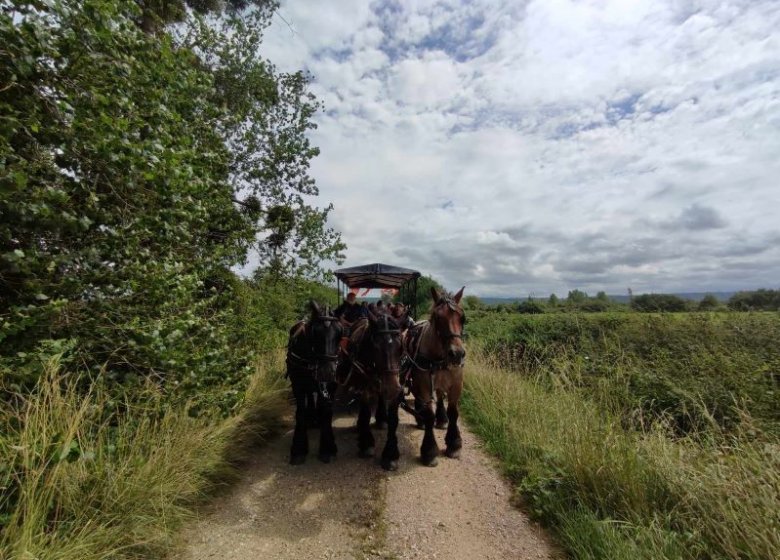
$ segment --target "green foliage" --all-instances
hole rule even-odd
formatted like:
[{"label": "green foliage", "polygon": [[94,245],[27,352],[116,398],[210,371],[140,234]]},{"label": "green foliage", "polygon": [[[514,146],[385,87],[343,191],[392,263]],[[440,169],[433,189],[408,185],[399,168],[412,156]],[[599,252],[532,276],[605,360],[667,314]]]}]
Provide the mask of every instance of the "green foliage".
[{"label": "green foliage", "polygon": [[[780,520],[777,516],[780,487],[780,459],[777,437],[759,432],[748,418],[739,430],[726,434],[713,424],[694,438],[672,438],[663,418],[642,430],[627,429],[623,417],[577,388],[562,383],[551,387],[545,379],[518,375],[500,367],[500,361],[481,352],[478,343],[471,344],[463,411],[489,451],[497,455],[532,515],[551,526],[573,558],[594,560],[776,558],[780,553]],[[560,355],[555,368],[577,368],[576,355]]]},{"label": "green foliage", "polygon": [[257,249],[263,269],[272,269],[279,281],[287,276],[318,277],[321,258],[338,259],[343,246],[337,234],[326,227],[327,211],[312,207],[308,201],[318,193],[307,167],[317,151],[305,137],[318,104],[308,92],[304,74],[280,74],[257,54],[274,3],[261,3],[260,9],[206,20],[194,14],[211,10],[217,3],[200,2],[189,16],[181,12],[182,3],[142,3],[147,8],[172,10],[163,21],[183,21],[176,34],[146,33],[138,26],[143,14],[136,3],[113,0],[26,2],[15,0],[0,12],[0,217],[0,370],[7,383],[6,390],[23,391],[33,387],[48,356],[64,352],[63,367],[81,367],[108,380],[120,393],[153,378],[174,400],[194,399],[193,415],[214,407],[228,415],[240,402],[260,339],[246,324],[252,319],[237,311],[255,297],[228,269],[245,261],[249,248]]},{"label": "green foliage", "polygon": [[577,289],[575,289],[568,292],[567,303],[572,305],[576,305],[584,303],[588,298],[588,294],[584,292]]},{"label": "green foliage", "polygon": [[429,310],[432,304],[431,299],[431,287],[435,288],[440,291],[445,291],[439,282],[435,280],[430,276],[423,276],[417,279],[417,291],[413,294],[409,293],[404,295],[402,302],[408,306],[412,306],[416,305],[417,311],[419,318],[423,318],[427,316]]},{"label": "green foliage", "polygon": [[279,418],[287,406],[280,359],[258,363],[238,414],[220,422],[211,417],[192,418],[185,406],[171,406],[153,382],[146,382],[128,396],[122,414],[113,413],[115,396],[103,383],[93,383],[90,392],[83,393],[77,374],[61,374],[56,357],[44,365],[45,372],[29,395],[20,395],[13,401],[0,403],[0,558],[56,558],[64,560],[163,558],[175,543],[175,533],[205,494],[232,474],[232,465],[246,456],[246,451],[279,427]]},{"label": "green foliage", "polygon": [[476,310],[482,308],[482,303],[479,297],[475,295],[464,295],[462,304],[464,309],[471,310]]},{"label": "green foliage", "polygon": [[637,311],[648,312],[677,312],[684,311],[688,308],[686,300],[671,294],[641,294],[643,295],[634,296],[631,301],[631,308]]},{"label": "green foliage", "polygon": [[729,300],[728,305],[729,308],[736,311],[776,311],[780,310],[780,290],[775,290],[761,289],[754,291],[743,291],[733,295]]},{"label": "green foliage", "polygon": [[522,302],[517,306],[517,312],[525,314],[537,314],[544,313],[545,311],[544,307],[539,303],[529,299]]},{"label": "green foliage", "polygon": [[775,314],[677,314],[673,315],[620,313],[513,315],[483,313],[470,316],[469,333],[507,365],[527,374],[543,376],[551,384],[575,387],[619,411],[628,423],[649,424],[661,418],[669,420],[680,435],[700,431],[714,423],[725,429],[732,429],[742,421],[741,410],[747,410],[764,429],[780,432],[780,405],[777,396],[777,371],[780,366],[780,351],[774,341],[780,336],[780,318]]},{"label": "green foliage", "polygon": [[720,308],[720,303],[716,297],[711,294],[706,294],[699,303],[697,307],[697,311],[714,311]]}]

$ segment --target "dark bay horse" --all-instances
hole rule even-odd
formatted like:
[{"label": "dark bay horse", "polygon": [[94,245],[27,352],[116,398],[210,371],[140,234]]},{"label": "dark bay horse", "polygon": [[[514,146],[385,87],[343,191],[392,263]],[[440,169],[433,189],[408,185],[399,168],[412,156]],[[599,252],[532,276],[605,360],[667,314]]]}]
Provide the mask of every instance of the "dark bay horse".
[{"label": "dark bay horse", "polygon": [[402,352],[401,332],[397,320],[386,315],[376,316],[369,312],[369,317],[356,322],[353,326],[348,347],[347,357],[341,367],[346,380],[345,384],[354,392],[360,394],[360,407],[358,417],[358,445],[360,457],[370,457],[374,455],[375,441],[370,425],[372,410],[386,405],[386,420],[387,424],[386,441],[381,458],[381,466],[387,470],[397,470],[400,456],[397,437],[399,399],[401,394],[400,376],[399,375]]},{"label": "dark bay horse", "polygon": [[[409,329],[405,338],[406,362],[411,377],[412,391],[415,398],[415,415],[423,425],[425,432],[420,451],[422,464],[435,467],[440,450],[434,435],[434,422],[440,427],[448,426],[445,437],[446,448],[445,456],[458,459],[462,445],[462,440],[457,423],[459,416],[459,402],[463,387],[463,369],[465,354],[462,338],[465,314],[460,304],[464,287],[453,296],[445,292],[441,293],[431,287],[433,302],[429,319],[418,323]],[[444,393],[448,401],[445,419],[443,400]],[[434,411],[434,402],[438,394],[437,411]]]},{"label": "dark bay horse", "polygon": [[316,302],[310,301],[311,314],[309,320],[296,323],[290,330],[286,358],[287,376],[290,380],[296,403],[295,427],[290,454],[290,464],[295,465],[304,463],[308,450],[307,419],[307,404],[311,404],[316,395],[316,417],[320,430],[318,458],[327,464],[338,452],[332,427],[333,407],[333,396],[336,389],[336,372],[339,353],[339,343],[343,329],[338,319],[332,316],[328,306],[320,307]]}]

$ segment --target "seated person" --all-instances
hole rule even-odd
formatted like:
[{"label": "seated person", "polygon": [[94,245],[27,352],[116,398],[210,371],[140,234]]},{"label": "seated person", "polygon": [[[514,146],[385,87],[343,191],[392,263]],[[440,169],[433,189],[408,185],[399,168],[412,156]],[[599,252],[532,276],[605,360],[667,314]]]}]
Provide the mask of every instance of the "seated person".
[{"label": "seated person", "polygon": [[361,304],[357,303],[355,294],[350,292],[346,297],[345,301],[334,311],[334,316],[340,319],[343,324],[347,326],[351,326],[357,320],[364,316],[364,310]]}]

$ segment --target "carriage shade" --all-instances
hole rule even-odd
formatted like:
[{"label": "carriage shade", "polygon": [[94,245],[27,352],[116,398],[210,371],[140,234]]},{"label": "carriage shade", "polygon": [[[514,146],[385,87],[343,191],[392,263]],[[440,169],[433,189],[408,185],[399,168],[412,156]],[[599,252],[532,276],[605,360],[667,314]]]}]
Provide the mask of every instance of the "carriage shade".
[{"label": "carriage shade", "polygon": [[[341,283],[349,288],[392,288],[399,289],[402,301],[405,295],[416,294],[417,286],[417,280],[421,275],[420,271],[379,263],[364,265],[340,269],[333,271],[339,283],[338,290],[341,295]],[[417,313],[416,303],[413,310],[414,317]],[[411,301],[415,302],[416,298],[412,296]]]}]

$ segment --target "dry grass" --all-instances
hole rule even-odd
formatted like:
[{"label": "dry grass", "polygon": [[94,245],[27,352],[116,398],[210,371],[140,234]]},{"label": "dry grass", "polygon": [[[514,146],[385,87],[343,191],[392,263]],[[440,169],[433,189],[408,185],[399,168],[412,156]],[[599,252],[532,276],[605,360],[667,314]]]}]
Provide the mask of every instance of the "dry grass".
[{"label": "dry grass", "polygon": [[643,432],[625,430],[617,417],[576,390],[562,386],[557,388],[505,371],[477,348],[470,349],[465,411],[471,423],[486,442],[489,449],[499,457],[530,511],[554,527],[574,558],[631,559],[780,558],[780,446],[755,432],[746,418],[739,432],[728,435],[716,431],[683,439],[672,437],[661,420]]},{"label": "dry grass", "polygon": [[172,547],[175,530],[191,515],[192,507],[231,470],[231,464],[243,449],[266,436],[277,424],[285,403],[278,363],[259,364],[240,415],[224,421],[191,418],[184,407],[167,407],[153,386],[146,387],[134,401],[126,403],[127,413],[120,415],[105,414],[113,406],[108,395],[96,387],[87,395],[77,392],[75,380],[60,376],[56,362],[51,362],[35,393],[12,406],[4,405],[0,415],[0,461],[8,467],[0,470],[5,497],[0,502],[0,511],[8,511],[0,541],[0,558],[23,560],[37,558],[72,560],[115,558],[160,558]]}]

